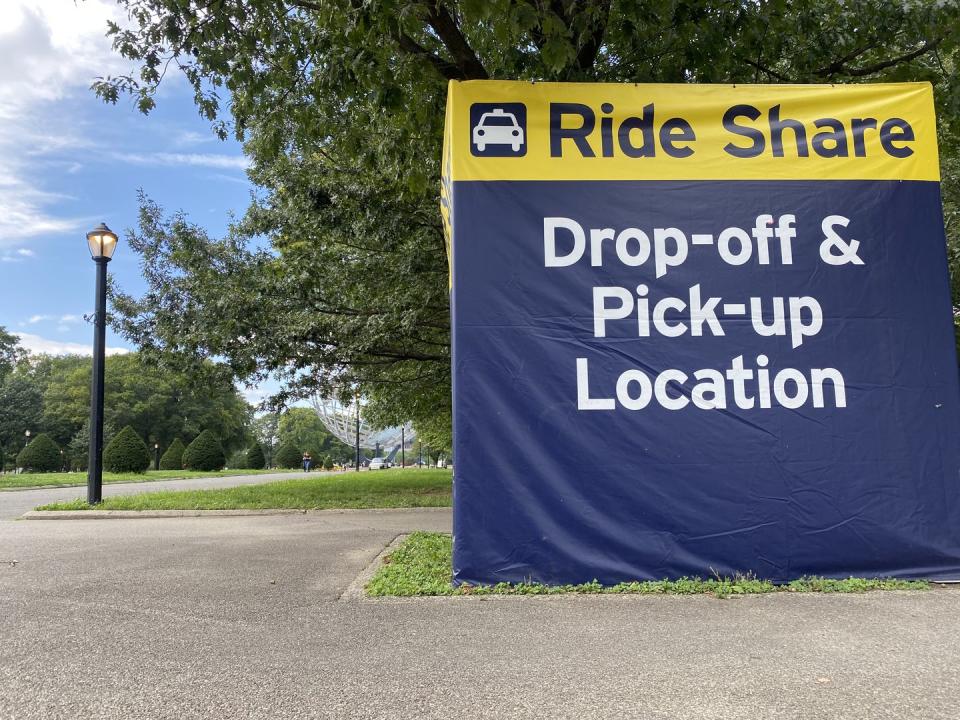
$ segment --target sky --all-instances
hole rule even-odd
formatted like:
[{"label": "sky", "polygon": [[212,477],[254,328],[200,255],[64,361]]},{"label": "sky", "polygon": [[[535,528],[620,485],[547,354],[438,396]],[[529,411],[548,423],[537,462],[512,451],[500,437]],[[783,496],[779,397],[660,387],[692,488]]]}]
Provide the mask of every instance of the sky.
[{"label": "sky", "polygon": [[[128,229],[136,226],[138,188],[168,211],[181,210],[216,237],[224,232],[232,214],[243,215],[253,189],[246,176],[242,147],[233,140],[219,141],[196,110],[186,81],[172,73],[163,80],[155,110],[145,117],[123,96],[116,106],[102,103],[89,88],[96,77],[129,72],[133,67],[113,51],[106,33],[107,19],[129,24],[113,0],[0,0],[0,325],[19,336],[21,345],[34,352],[91,354],[93,328],[83,317],[93,312],[95,275],[85,238],[86,231],[104,221],[121,239],[108,271],[123,290],[139,294],[144,288],[137,258],[123,242]],[[108,353],[126,352],[135,348],[108,328]],[[251,388],[247,399],[258,400],[263,392]]]}]

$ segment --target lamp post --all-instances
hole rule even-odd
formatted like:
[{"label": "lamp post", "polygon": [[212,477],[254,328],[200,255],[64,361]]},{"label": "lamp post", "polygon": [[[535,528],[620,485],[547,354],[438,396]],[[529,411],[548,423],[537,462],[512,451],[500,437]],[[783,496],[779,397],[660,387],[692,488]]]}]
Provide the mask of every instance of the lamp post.
[{"label": "lamp post", "polygon": [[29,445],[30,440],[31,432],[30,430],[26,430],[25,433],[25,447]]},{"label": "lamp post", "polygon": [[355,471],[360,472],[360,425],[359,402],[359,397],[358,393],[355,397],[356,412],[355,423],[355,441],[356,463]]},{"label": "lamp post", "polygon": [[102,223],[86,235],[91,256],[96,265],[96,295],[94,325],[93,369],[91,387],[90,438],[88,472],[88,503],[92,505],[99,504],[102,499],[102,461],[103,439],[104,378],[107,266],[116,248],[118,236]]},{"label": "lamp post", "polygon": [[405,468],[405,427],[401,425],[401,469]]},{"label": "lamp post", "polygon": [[154,447],[155,453],[155,471],[159,471],[160,454],[159,451],[159,444],[156,442]]}]

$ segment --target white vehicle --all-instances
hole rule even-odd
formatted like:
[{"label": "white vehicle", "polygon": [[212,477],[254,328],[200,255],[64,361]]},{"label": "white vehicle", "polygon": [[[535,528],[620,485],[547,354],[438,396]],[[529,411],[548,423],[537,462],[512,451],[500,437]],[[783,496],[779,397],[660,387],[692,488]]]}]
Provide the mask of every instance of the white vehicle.
[{"label": "white vehicle", "polygon": [[380,456],[375,458],[371,459],[369,466],[369,470],[388,469],[391,467],[391,463]]},{"label": "white vehicle", "polygon": [[514,152],[518,152],[524,142],[524,134],[518,123],[516,116],[500,108],[496,108],[490,112],[483,114],[477,124],[473,129],[473,142],[479,151],[483,152],[487,145],[509,145]]}]

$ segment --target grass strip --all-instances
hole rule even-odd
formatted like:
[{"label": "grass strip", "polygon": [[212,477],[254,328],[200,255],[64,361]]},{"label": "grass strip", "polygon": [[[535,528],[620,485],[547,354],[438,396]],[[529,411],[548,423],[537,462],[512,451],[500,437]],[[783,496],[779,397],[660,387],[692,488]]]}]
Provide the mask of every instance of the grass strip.
[{"label": "grass strip", "polygon": [[[166,480],[265,474],[283,472],[289,472],[284,470],[265,470],[236,469],[216,471],[165,470],[155,471],[151,470],[144,473],[103,473],[103,483],[139,483]],[[0,475],[0,490],[48,486],[72,486],[85,485],[87,481],[86,472],[64,473],[30,473],[16,474],[10,473]]]},{"label": "grass strip", "polygon": [[510,595],[552,595],[569,593],[686,595],[707,594],[720,598],[738,595],[783,592],[857,593],[875,590],[924,590],[929,588],[929,583],[922,581],[859,578],[837,579],[806,577],[780,585],[748,575],[739,575],[732,578],[684,578],[673,580],[628,582],[606,587],[595,581],[583,584],[553,586],[536,583],[503,583],[485,586],[461,585],[455,588],[451,581],[452,555],[452,537],[441,533],[416,532],[412,534],[392,553],[385,558],[382,566],[366,586],[367,594],[374,597],[395,596]]},{"label": "grass strip", "polygon": [[[116,510],[292,509],[305,509],[449,507],[451,503],[451,471],[435,469],[398,469],[322,476],[315,476],[221,489],[153,492],[105,498],[95,509]],[[83,499],[40,506],[36,510],[87,510],[92,508]]]}]

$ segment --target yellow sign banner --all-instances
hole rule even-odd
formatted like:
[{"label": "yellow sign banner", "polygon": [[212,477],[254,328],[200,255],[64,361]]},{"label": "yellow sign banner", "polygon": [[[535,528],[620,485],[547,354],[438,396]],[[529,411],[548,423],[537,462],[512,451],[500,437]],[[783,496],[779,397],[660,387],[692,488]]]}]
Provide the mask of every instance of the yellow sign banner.
[{"label": "yellow sign banner", "polygon": [[929,83],[841,85],[738,85],[535,83],[514,81],[452,81],[449,86],[444,152],[444,182],[480,180],[940,180],[932,88]]}]

